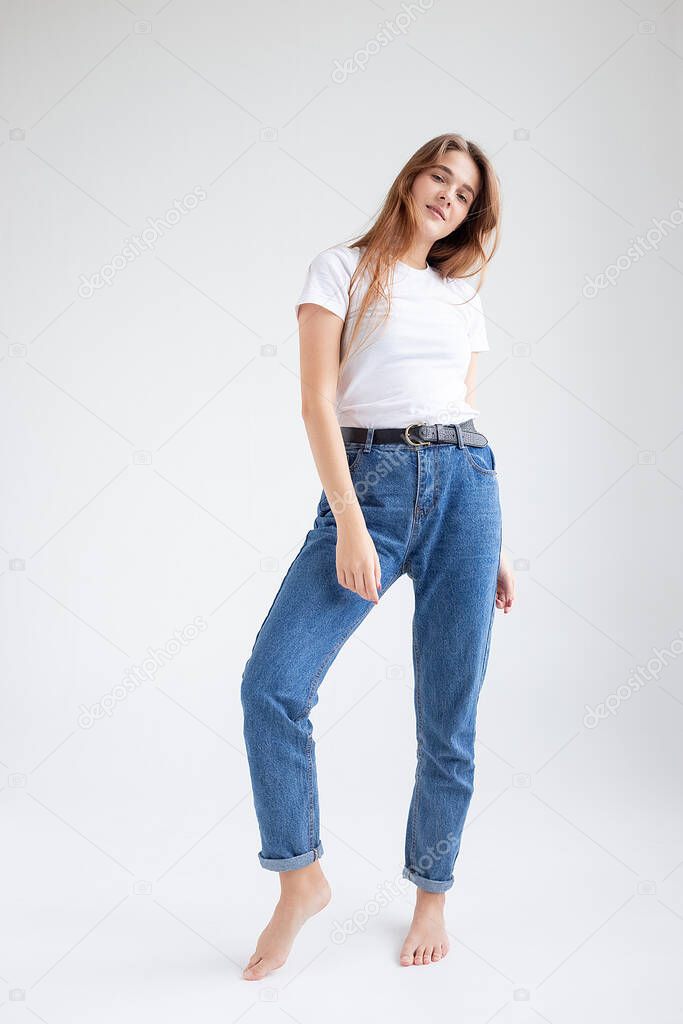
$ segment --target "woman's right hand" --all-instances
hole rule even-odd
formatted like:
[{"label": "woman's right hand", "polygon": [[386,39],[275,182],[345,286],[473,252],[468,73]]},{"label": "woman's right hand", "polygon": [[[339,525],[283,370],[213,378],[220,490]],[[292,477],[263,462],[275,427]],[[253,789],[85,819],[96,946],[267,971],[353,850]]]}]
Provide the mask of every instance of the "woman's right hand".
[{"label": "woman's right hand", "polygon": [[360,596],[377,604],[379,600],[378,590],[381,589],[381,570],[379,560],[373,540],[365,525],[353,522],[341,527],[338,523],[336,551],[336,565],[338,581],[340,585],[359,594]]}]

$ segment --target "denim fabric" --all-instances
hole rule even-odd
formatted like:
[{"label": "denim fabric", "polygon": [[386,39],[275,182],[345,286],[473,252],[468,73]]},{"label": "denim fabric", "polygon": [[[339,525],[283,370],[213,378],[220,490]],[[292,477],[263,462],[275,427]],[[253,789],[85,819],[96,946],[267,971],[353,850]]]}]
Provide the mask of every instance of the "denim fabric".
[{"label": "denim fabric", "polygon": [[[415,448],[401,443],[373,445],[371,429],[364,443],[344,442],[352,482],[380,560],[382,587],[379,600],[404,572],[413,582],[415,605],[412,627],[417,764],[406,829],[403,876],[429,892],[444,892],[453,885],[453,870],[473,789],[476,709],[489,655],[502,535],[501,514],[495,458],[490,445],[482,448],[444,444]],[[319,686],[344,643],[373,608],[373,603],[338,584],[336,572],[336,521],[323,491],[312,528],[286,574],[258,632],[241,681],[245,741],[262,847],[257,857],[264,868],[279,871],[305,866],[323,854],[320,831],[315,749],[309,713],[318,701]]]}]

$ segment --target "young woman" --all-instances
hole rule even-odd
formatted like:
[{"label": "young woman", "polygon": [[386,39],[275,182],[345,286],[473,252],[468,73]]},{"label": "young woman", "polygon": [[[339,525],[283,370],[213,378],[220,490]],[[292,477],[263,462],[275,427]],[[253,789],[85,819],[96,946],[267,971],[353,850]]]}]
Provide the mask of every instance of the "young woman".
[{"label": "young woman", "polygon": [[500,211],[499,183],[489,160],[475,143],[450,133],[427,142],[407,162],[392,185],[375,224],[358,241],[325,249],[311,262],[298,304],[303,420],[323,489],[313,526],[289,568],[257,636],[241,682],[244,734],[262,846],[258,856],[263,868],[279,872],[281,897],[242,975],[256,981],[283,964],[304,921],[329,903],[331,892],[321,866],[317,780],[310,711],[317,702],[319,685],[342,646],[396,579],[407,572],[414,586],[413,646],[418,757],[406,831],[404,876],[416,885],[416,910],[399,958],[403,966],[439,961],[449,951],[443,909],[473,788],[476,707],[488,660],[494,608],[510,611],[514,598],[514,577],[502,549],[502,525],[495,457],[486,437],[475,429],[473,407],[477,352],[489,349],[479,293],[466,279],[483,270],[495,252]]}]

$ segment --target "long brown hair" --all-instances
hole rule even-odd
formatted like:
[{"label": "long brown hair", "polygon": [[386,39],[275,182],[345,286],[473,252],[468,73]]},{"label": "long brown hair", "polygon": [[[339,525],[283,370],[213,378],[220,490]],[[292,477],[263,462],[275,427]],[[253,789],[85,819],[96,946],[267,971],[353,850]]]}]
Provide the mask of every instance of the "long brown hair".
[{"label": "long brown hair", "polygon": [[[475,163],[481,176],[481,187],[464,221],[449,235],[436,241],[428,253],[427,263],[445,278],[473,276],[483,271],[493,256],[498,245],[501,204],[500,183],[491,162],[478,145],[457,133],[447,133],[431,139],[415,152],[400,171],[390,188],[375,222],[359,239],[346,243],[349,247],[363,250],[358,264],[351,279],[349,291],[357,287],[367,269],[370,281],[340,364],[340,371],[347,361],[364,317],[371,305],[386,303],[386,313],[372,329],[371,334],[390,314],[390,298],[387,291],[389,272],[410,244],[420,218],[410,191],[417,175],[437,163],[448,150],[457,150],[467,153]],[[481,275],[477,292],[484,280]]]}]

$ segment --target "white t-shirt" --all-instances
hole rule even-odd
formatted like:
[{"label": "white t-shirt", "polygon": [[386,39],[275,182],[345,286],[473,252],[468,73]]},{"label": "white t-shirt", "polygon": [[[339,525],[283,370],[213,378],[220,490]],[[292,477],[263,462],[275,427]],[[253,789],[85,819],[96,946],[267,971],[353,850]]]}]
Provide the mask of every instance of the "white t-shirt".
[{"label": "white t-shirt", "polygon": [[[457,278],[444,279],[431,267],[420,270],[398,261],[387,287],[391,295],[391,315],[367,338],[368,331],[385,313],[384,307],[371,307],[354,342],[353,351],[339,378],[336,399],[337,420],[341,426],[404,427],[412,423],[461,423],[480,414],[465,401],[465,379],[472,352],[489,350],[481,301],[470,281]],[[310,264],[295,310],[304,302],[312,302],[329,309],[345,321],[340,343],[343,356],[369,281],[368,272],[354,293],[349,309],[349,284],[362,252],[341,243],[319,253]]]}]

